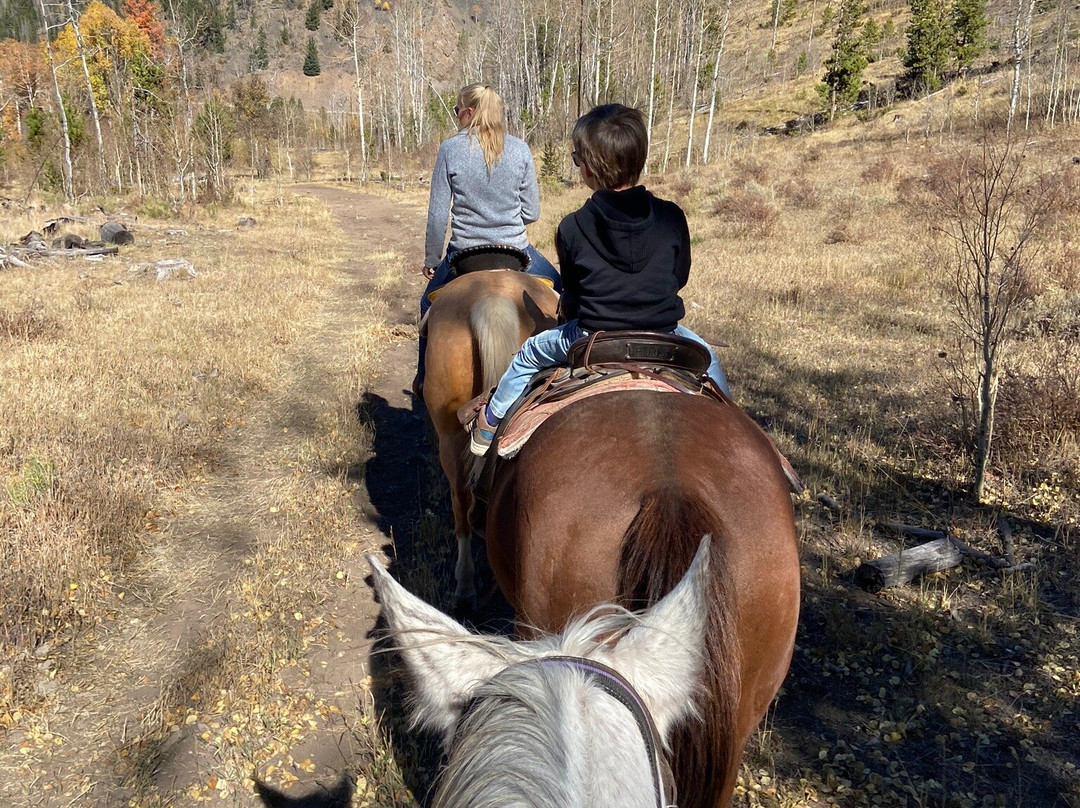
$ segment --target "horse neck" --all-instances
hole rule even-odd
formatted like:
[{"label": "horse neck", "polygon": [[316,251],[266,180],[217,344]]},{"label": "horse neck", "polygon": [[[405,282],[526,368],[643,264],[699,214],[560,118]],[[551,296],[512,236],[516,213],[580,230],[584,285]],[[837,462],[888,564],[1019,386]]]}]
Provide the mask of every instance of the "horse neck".
[{"label": "horse neck", "polygon": [[470,808],[474,806],[502,806],[520,808],[563,806],[570,808],[647,808],[655,805],[651,765],[640,730],[630,712],[574,670],[547,670],[530,666],[525,669],[509,669],[477,690],[476,699],[457,729],[446,768],[442,775],[433,808]]}]

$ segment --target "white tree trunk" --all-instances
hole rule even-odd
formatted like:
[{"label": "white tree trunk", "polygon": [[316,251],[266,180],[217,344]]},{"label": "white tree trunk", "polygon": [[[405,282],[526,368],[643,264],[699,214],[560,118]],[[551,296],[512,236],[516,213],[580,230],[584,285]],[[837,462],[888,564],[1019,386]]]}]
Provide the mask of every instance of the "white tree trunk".
[{"label": "white tree trunk", "polygon": [[[648,109],[646,127],[649,143],[649,151],[651,154],[652,134],[655,98],[655,85],[657,61],[657,50],[659,26],[659,11],[660,5],[659,0],[654,0],[654,14],[652,30],[652,43],[650,63],[648,91]],[[648,156],[647,158],[644,173],[648,174]]]},{"label": "white tree trunk", "polygon": [[698,42],[694,62],[693,82],[688,123],[688,132],[685,167],[689,168],[692,160],[694,131],[699,83],[702,63],[705,22],[704,17],[705,10],[704,3],[701,3],[698,21]]},{"label": "white tree trunk", "polygon": [[72,0],[67,0],[69,19],[76,40],[76,44],[84,75],[95,133],[98,150],[99,160],[100,179],[103,184],[107,181],[108,171],[105,156],[105,151],[98,107],[94,93],[80,29]]},{"label": "white tree trunk", "polygon": [[732,0],[726,0],[720,40],[715,55],[711,86],[711,93],[709,111],[703,149],[702,163],[707,164],[709,160],[712,130],[717,102],[718,90],[719,72],[727,37],[731,4]]},{"label": "white tree trunk", "polygon": [[[1020,94],[1022,64],[1031,37],[1031,21],[1036,0],[1017,0],[1017,4],[1013,30],[1013,78],[1011,91],[1007,130],[1011,132],[1012,123],[1015,116]],[[1026,23],[1023,22],[1025,7],[1027,11],[1026,16]]]},{"label": "white tree trunk", "polygon": [[64,189],[65,197],[69,203],[74,203],[73,168],[71,154],[71,143],[67,116],[57,75],[57,69],[51,45],[49,18],[45,0],[38,0],[42,16],[43,28],[47,58],[52,78],[62,131],[64,176]]},{"label": "white tree trunk", "polygon": [[[367,153],[366,136],[364,120],[364,110],[361,65],[359,55],[358,31],[360,22],[354,22],[351,44],[356,80],[356,86],[360,135],[361,161],[361,172],[360,179],[361,183],[367,182]],[[289,159],[290,180],[292,175],[291,157]]]}]

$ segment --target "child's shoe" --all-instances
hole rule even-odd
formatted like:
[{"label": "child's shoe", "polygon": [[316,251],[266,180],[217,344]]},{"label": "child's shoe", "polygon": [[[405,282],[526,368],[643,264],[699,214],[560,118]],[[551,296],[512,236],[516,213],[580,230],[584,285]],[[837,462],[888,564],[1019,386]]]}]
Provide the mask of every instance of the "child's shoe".
[{"label": "child's shoe", "polygon": [[487,416],[487,407],[483,406],[478,413],[470,431],[470,450],[472,454],[481,457],[486,455],[494,438],[498,423],[491,424]]}]

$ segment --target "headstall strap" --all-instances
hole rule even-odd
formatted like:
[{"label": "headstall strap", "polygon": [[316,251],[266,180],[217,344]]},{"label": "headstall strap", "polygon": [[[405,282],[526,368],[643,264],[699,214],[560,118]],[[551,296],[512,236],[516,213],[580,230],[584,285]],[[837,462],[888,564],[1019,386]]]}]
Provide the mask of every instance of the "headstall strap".
[{"label": "headstall strap", "polygon": [[671,770],[662,752],[662,743],[652,717],[640,696],[630,683],[615,670],[604,664],[588,658],[567,656],[545,656],[521,664],[533,664],[571,667],[585,673],[589,679],[629,710],[635,719],[645,743],[646,751],[652,763],[652,775],[658,808],[677,808],[675,786]]}]

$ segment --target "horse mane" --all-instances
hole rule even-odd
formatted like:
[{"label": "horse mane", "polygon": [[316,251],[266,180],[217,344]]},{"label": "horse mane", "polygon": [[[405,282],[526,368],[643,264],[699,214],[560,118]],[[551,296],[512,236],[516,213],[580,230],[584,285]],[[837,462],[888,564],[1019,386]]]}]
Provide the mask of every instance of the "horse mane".
[{"label": "horse mane", "polygon": [[594,688],[580,671],[565,668],[513,667],[513,663],[553,655],[589,657],[641,622],[641,618],[617,605],[600,605],[571,621],[560,635],[543,635],[527,643],[500,636],[454,635],[438,636],[419,645],[468,642],[482,647],[506,661],[509,666],[492,679],[477,686],[448,746],[454,750],[438,778],[432,808],[449,808],[462,805],[504,805],[519,808],[549,808],[553,806],[580,806],[587,786],[581,782],[582,750],[567,743],[569,726],[564,705],[578,703],[584,688]]},{"label": "horse mane", "polygon": [[735,615],[731,580],[723,557],[724,527],[712,508],[701,497],[673,483],[644,494],[637,514],[624,535],[617,584],[619,603],[629,609],[641,610],[668,594],[688,569],[703,535],[712,534],[709,586],[706,603],[707,609],[703,674],[705,686],[697,710],[701,720],[692,717],[674,728],[671,740],[680,808],[705,808],[712,805],[733,768],[737,746],[735,735],[739,686]]},{"label": "horse mane", "polygon": [[575,767],[565,740],[565,718],[560,707],[568,697],[569,677],[565,674],[556,676],[537,668],[526,670],[508,668],[497,677],[479,686],[472,702],[456,729],[453,744],[455,751],[440,776],[433,808],[447,808],[458,805],[500,805],[542,808],[548,806],[572,806],[579,802],[578,793],[567,774]]},{"label": "horse mane", "polygon": [[497,385],[515,353],[520,346],[521,323],[518,308],[514,301],[504,296],[488,295],[478,299],[472,306],[469,313],[469,321],[479,352],[483,390],[489,390]]}]

